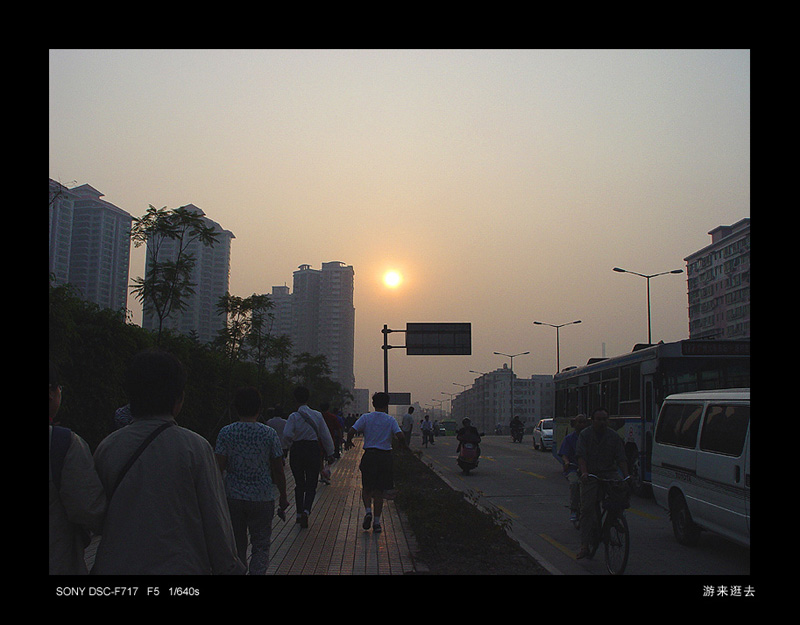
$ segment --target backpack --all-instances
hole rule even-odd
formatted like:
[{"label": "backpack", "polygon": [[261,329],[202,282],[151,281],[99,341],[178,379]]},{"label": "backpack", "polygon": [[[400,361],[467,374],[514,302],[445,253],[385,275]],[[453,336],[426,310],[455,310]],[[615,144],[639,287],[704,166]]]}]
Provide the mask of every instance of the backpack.
[{"label": "backpack", "polygon": [[50,466],[52,478],[56,489],[60,491],[61,483],[61,475],[65,457],[71,443],[71,437],[72,433],[70,429],[59,426],[53,426],[50,448]]},{"label": "backpack", "polygon": [[[70,429],[59,426],[53,426],[50,447],[50,466],[53,482],[56,488],[60,492],[62,471],[66,454],[72,442],[72,433]],[[78,531],[84,548],[91,542],[91,534],[83,528],[78,526]]]}]

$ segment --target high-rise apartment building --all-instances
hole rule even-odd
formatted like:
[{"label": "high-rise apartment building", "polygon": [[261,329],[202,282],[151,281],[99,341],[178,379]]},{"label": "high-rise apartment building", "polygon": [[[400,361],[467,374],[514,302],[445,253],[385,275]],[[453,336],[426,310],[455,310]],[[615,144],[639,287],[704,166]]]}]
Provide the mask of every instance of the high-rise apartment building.
[{"label": "high-rise apartment building", "polygon": [[69,282],[69,264],[72,239],[72,228],[74,205],[74,197],[70,192],[68,188],[50,178],[49,183],[49,273],[53,275],[55,285],[62,285]]},{"label": "high-rise apartment building", "polygon": [[102,198],[104,194],[87,184],[69,189],[51,179],[49,183],[50,204],[49,209],[50,243],[49,270],[55,277],[55,284],[71,283],[83,298],[102,307],[117,310],[126,310],[129,276],[131,215]]},{"label": "high-rise apartment building", "polygon": [[750,218],[745,218],[729,226],[719,226],[708,233],[712,239],[711,244],[686,257],[688,285],[689,338],[700,338],[738,339],[750,337]]},{"label": "high-rise apartment building", "polygon": [[[194,334],[200,343],[208,343],[216,338],[219,330],[223,329],[227,321],[225,314],[218,311],[219,299],[229,291],[230,253],[233,233],[224,229],[216,222],[209,219],[199,207],[190,204],[183,207],[200,215],[206,226],[213,227],[217,235],[216,243],[209,247],[195,240],[187,247],[187,252],[195,257],[195,264],[190,279],[193,284],[194,293],[189,297],[185,311],[172,311],[162,325],[163,329],[173,329],[183,334]],[[162,242],[159,250],[160,260],[176,260],[179,252],[177,241],[168,239]],[[143,327],[152,330],[157,329],[159,320],[149,304],[144,301],[143,312]],[[148,243],[148,263],[150,258],[150,243]]]},{"label": "high-rise apartment building", "polygon": [[272,330],[274,336],[285,334],[291,336],[294,356],[306,352],[314,355],[324,355],[331,370],[331,378],[337,381],[346,389],[353,391],[355,384],[354,365],[355,310],[353,305],[354,283],[354,267],[338,261],[324,262],[320,270],[311,268],[308,264],[301,265],[293,274],[293,292],[289,293],[288,287],[272,287],[272,295],[274,320]]},{"label": "high-rise apartment building", "polygon": [[319,295],[318,328],[318,345],[319,353],[325,354],[332,372],[331,377],[341,383],[344,388],[351,389],[355,387],[354,365],[355,311],[353,303],[354,285],[354,268],[337,261],[322,263]]},{"label": "high-rise apartment building", "polygon": [[283,286],[273,286],[270,298],[273,305],[271,312],[273,316],[273,322],[270,329],[271,336],[278,336],[285,335],[291,337],[292,333],[292,297],[289,287],[285,285]]}]

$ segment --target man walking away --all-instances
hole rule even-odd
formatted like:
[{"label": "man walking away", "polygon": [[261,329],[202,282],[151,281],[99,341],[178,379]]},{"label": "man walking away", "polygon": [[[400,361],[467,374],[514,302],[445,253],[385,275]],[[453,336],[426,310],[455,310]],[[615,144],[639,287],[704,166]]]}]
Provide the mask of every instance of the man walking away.
[{"label": "man walking away", "polygon": [[321,413],[307,406],[310,394],[306,387],[299,386],[294,391],[294,396],[298,406],[297,410],[290,415],[284,429],[284,441],[291,443],[290,454],[290,465],[295,481],[295,499],[297,515],[296,522],[303,528],[308,527],[308,520],[315,497],[318,479],[322,464],[323,453],[329,462],[333,461],[334,444],[327,426]]},{"label": "man walking away", "polygon": [[353,436],[360,431],[364,437],[363,445],[364,451],[360,464],[362,476],[362,498],[365,508],[365,516],[361,527],[366,530],[372,527],[374,533],[381,533],[381,517],[385,491],[393,490],[392,441],[394,434],[401,445],[405,443],[403,434],[395,418],[388,415],[389,395],[383,392],[376,392],[372,398],[374,411],[363,415],[356,421],[348,432],[347,448],[352,447]]},{"label": "man walking away", "polygon": [[94,455],[95,464],[109,502],[92,574],[156,575],[243,574],[246,568],[238,557],[221,473],[218,468],[211,445],[199,434],[177,425],[175,420],[183,405],[187,372],[173,355],[157,350],[141,352],[131,360],[126,377],[126,389],[133,419],[131,424],[110,434],[98,446]]}]

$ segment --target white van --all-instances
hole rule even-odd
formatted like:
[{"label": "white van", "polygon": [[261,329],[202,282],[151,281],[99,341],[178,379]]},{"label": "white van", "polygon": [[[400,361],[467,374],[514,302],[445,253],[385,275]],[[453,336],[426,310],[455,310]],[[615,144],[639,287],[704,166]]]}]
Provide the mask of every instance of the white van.
[{"label": "white van", "polygon": [[726,389],[675,394],[665,398],[656,425],[652,456],[652,490],[657,503],[669,511],[675,536],[680,544],[696,545],[701,530],[708,530],[748,547],[750,543],[750,389]]}]

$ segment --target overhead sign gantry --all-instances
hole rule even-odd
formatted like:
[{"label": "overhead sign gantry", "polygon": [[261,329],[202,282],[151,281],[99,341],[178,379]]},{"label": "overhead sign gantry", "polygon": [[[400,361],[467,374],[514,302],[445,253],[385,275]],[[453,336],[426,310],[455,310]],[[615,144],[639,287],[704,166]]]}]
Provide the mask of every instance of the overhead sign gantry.
[{"label": "overhead sign gantry", "polygon": [[[393,330],[384,325],[382,332],[384,336],[383,346],[384,354],[384,392],[388,393],[388,350],[398,348],[406,349],[408,355],[471,355],[471,323],[406,323],[406,330]],[[388,345],[388,335],[394,332],[404,332],[406,336],[406,344],[398,346]]]}]

